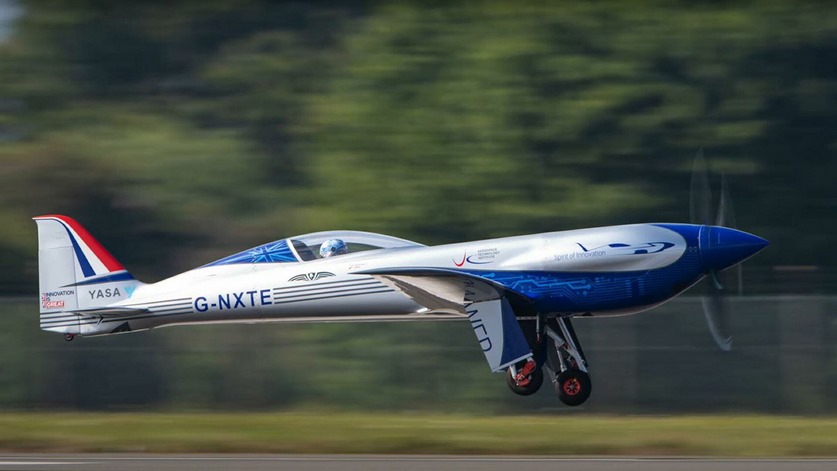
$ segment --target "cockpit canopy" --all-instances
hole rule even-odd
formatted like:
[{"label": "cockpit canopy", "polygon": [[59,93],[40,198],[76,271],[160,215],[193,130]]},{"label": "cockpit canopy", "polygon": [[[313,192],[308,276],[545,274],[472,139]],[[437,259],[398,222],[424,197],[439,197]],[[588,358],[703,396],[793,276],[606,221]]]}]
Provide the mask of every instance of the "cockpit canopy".
[{"label": "cockpit canopy", "polygon": [[319,248],[322,243],[330,239],[341,239],[347,244],[349,254],[370,250],[412,247],[423,247],[419,243],[386,235],[359,231],[325,231],[296,236],[272,242],[255,247],[210,263],[204,266],[214,266],[234,264],[263,263],[292,263],[309,261],[319,259]]}]

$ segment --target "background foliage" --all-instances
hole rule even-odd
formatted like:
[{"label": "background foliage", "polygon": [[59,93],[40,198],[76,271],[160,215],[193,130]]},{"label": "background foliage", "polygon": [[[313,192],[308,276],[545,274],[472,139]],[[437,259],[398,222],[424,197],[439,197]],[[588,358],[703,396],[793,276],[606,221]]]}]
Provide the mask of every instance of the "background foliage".
[{"label": "background foliage", "polygon": [[[774,247],[752,262],[751,290],[834,290],[823,279],[837,263],[832,245],[834,229],[837,107],[837,8],[831,3],[782,1],[726,3],[659,2],[473,3],[281,2],[159,2],[33,1],[21,3],[9,37],[0,46],[0,205],[1,291],[32,294],[36,282],[34,225],[27,218],[42,212],[63,212],[78,218],[140,277],[152,281],[248,246],[296,233],[339,227],[380,231],[432,243],[627,222],[688,220],[688,176],[696,148],[705,147],[715,170],[729,175],[741,227],[771,239]],[[779,279],[769,266],[810,266],[820,274],[802,283]]]}]

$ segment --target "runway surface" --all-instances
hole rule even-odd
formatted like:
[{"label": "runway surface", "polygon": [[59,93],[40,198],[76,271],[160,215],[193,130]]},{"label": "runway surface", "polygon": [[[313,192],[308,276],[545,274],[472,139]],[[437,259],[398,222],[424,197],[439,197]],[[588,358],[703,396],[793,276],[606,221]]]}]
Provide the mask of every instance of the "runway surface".
[{"label": "runway surface", "polygon": [[39,470],[62,471],[92,470],[96,471],[175,470],[241,470],[245,471],[288,470],[320,471],[324,470],[359,471],[395,470],[412,471],[474,470],[485,471],[542,471],[546,469],[571,469],[575,471],[759,471],[792,470],[796,471],[837,470],[837,459],[716,459],[694,458],[574,457],[565,458],[512,456],[447,456],[367,455],[160,455],[126,454],[0,454],[0,470]]}]

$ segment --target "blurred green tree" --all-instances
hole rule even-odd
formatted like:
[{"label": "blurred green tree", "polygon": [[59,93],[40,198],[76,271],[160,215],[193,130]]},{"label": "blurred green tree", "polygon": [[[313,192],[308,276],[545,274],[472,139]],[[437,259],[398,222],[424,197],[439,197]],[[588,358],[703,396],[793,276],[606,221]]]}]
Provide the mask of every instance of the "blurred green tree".
[{"label": "blurred green tree", "polygon": [[[753,263],[770,265],[813,265],[832,272],[837,261],[829,248],[834,234],[835,112],[829,105],[837,93],[834,5],[827,3],[798,4],[780,0],[751,4],[651,3],[639,6],[616,2],[540,4],[487,1],[468,4],[344,2],[317,4],[255,1],[198,3],[23,1],[23,16],[0,49],[0,146],[5,165],[0,192],[2,266],[0,282],[2,292],[34,292],[34,228],[25,219],[38,212],[67,212],[85,222],[133,270],[153,280],[236,250],[292,233],[341,227],[381,231],[433,243],[624,222],[688,219],[688,182],[695,149],[705,147],[715,169],[729,174],[741,227],[769,238],[775,246]],[[750,287],[764,291],[778,289],[765,274]],[[826,283],[807,289],[832,290]],[[804,282],[786,289],[806,289]]]}]

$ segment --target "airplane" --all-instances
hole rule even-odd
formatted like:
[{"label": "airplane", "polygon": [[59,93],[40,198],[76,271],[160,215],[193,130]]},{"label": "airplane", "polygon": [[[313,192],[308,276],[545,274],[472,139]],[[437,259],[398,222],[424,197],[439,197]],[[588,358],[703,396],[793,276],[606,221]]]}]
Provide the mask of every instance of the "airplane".
[{"label": "airplane", "polygon": [[[716,224],[708,224],[708,211],[696,204],[699,223],[635,224],[564,231],[431,246],[387,235],[356,231],[327,231],[294,236],[257,246],[152,284],[140,283],[76,220],[62,214],[33,217],[37,224],[39,247],[40,328],[64,334],[65,339],[142,331],[164,326],[212,323],[400,321],[461,319],[469,322],[491,371],[505,373],[507,385],[516,394],[527,396],[540,390],[546,369],[561,403],[577,407],[589,398],[592,388],[587,360],[572,324],[573,317],[602,317],[635,314],[660,306],[708,276],[716,289],[722,289],[717,273],[744,262],[770,244],[763,238],[719,224],[732,217],[724,192]],[[721,349],[728,350],[732,341],[720,332],[721,303],[704,303],[709,329]]]}]

